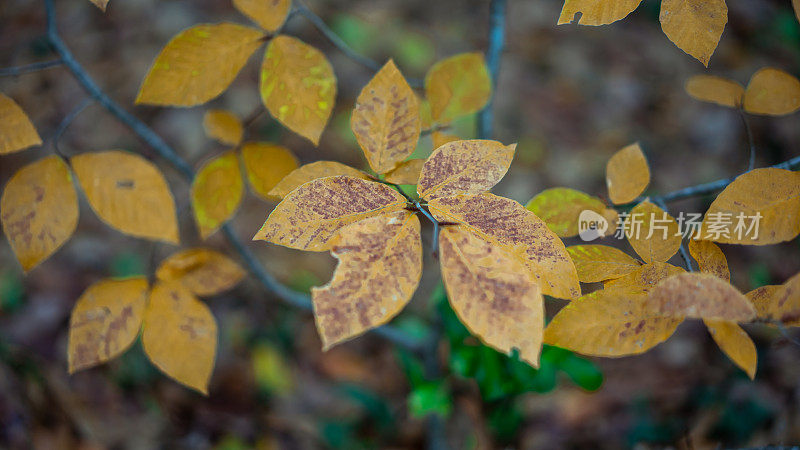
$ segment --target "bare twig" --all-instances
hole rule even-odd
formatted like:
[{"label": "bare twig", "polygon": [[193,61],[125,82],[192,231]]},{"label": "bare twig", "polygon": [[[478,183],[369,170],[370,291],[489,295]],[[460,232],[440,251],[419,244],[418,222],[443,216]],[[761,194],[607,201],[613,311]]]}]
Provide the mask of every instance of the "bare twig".
[{"label": "bare twig", "polygon": [[61,121],[53,135],[52,142],[55,153],[59,155],[63,159],[67,159],[66,155],[60,150],[59,143],[60,139],[63,134],[79,114],[95,100],[90,97],[85,99],[78,105]]},{"label": "bare twig", "polygon": [[63,64],[62,59],[56,59],[54,60],[39,62],[21,66],[0,69],[0,77],[15,76],[59,66]]},{"label": "bare twig", "polygon": [[756,152],[753,135],[746,115],[742,107],[738,108],[739,115],[744,125],[745,130],[747,138],[749,149],[749,158],[748,171],[754,170],[755,164],[755,160]]},{"label": "bare twig", "polygon": [[492,93],[488,103],[478,114],[478,137],[481,139],[490,139],[493,133],[493,105],[499,73],[501,57],[504,46],[505,30],[506,0],[492,0],[490,4],[490,19],[488,45],[486,56],[487,64],[492,84]]},{"label": "bare twig", "polygon": [[[689,255],[683,243],[683,239],[681,237],[681,243],[679,249],[680,254],[684,261],[686,268],[688,272],[693,272],[692,265],[690,261]],[[659,199],[654,199],[654,203],[658,205],[664,212],[668,214],[669,212],[668,208],[666,204],[663,200]]]}]

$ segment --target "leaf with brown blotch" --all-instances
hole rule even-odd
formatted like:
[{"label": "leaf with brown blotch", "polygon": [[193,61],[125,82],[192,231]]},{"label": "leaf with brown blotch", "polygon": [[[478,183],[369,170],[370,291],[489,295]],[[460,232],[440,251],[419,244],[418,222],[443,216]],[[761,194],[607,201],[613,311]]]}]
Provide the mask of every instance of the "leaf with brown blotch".
[{"label": "leaf with brown blotch", "polygon": [[156,58],[141,86],[135,103],[177,106],[192,106],[204,103],[220,95],[231,83],[252,54],[262,43],[263,34],[260,30],[230,23],[200,24],[182,31],[167,44]]},{"label": "leaf with brown blotch", "polygon": [[772,67],[765,67],[756,72],[751,78],[744,94],[744,110],[752,114],[775,115],[783,115],[790,114],[800,109],[800,80],[786,72]]},{"label": "leaf with brown blotch", "polygon": [[402,209],[406,202],[404,197],[395,190],[386,185],[345,176],[336,176],[317,179],[304,184],[287,195],[270,214],[265,223],[253,238],[296,249],[314,251],[325,251],[331,248],[331,241],[342,227],[369,217]]},{"label": "leaf with brown blotch", "polygon": [[295,155],[289,150],[279,145],[261,142],[247,142],[240,147],[241,155],[249,183],[252,189],[256,194],[265,199],[271,198],[270,192],[284,179],[291,173],[298,168],[299,162]]},{"label": "leaf with brown blotch", "polygon": [[747,373],[748,377],[752,380],[755,376],[757,364],[757,354],[755,345],[752,340],[742,328],[737,324],[733,322],[706,320],[704,322],[707,327],[710,334],[721,350],[739,367]]},{"label": "leaf with brown blotch", "polygon": [[763,286],[747,293],[747,297],[753,304],[757,312],[758,318],[782,323],[787,326],[800,326],[800,273],[798,273],[783,284],[781,285],[771,285]]},{"label": "leaf with brown blotch", "polygon": [[385,181],[396,184],[403,185],[412,185],[417,184],[420,176],[421,170],[426,160],[424,159],[412,159],[400,163],[395,169],[385,174]]},{"label": "leaf with brown blotch", "polygon": [[702,63],[706,67],[719,42],[727,21],[728,10],[725,0],[662,0],[659,18],[663,32],[676,46]]},{"label": "leaf with brown blotch", "polygon": [[756,318],[756,312],[749,300],[729,283],[711,274],[693,273],[681,273],[667,278],[658,283],[650,292],[648,301],[653,309],[653,313],[660,316],[680,318],[684,317],[735,322],[745,322]]},{"label": "leaf with brown blotch", "polygon": [[650,180],[650,172],[648,164],[639,144],[637,143],[625,147],[614,154],[609,160],[606,167],[606,182],[610,200],[615,204],[622,204],[634,201],[648,187]]},{"label": "leaf with brown blotch", "polygon": [[7,183],[0,199],[0,217],[5,234],[16,257],[25,272],[31,270],[61,247],[72,235],[77,225],[79,210],[77,196],[68,167],[60,157],[50,156],[25,166],[17,171]]},{"label": "leaf with brown blotch", "polygon": [[244,193],[244,187],[238,159],[235,150],[230,150],[208,161],[200,168],[192,182],[191,191],[191,201],[195,219],[201,239],[205,239],[216,231],[234,215],[240,204]]},{"label": "leaf with brown blotch", "polygon": [[291,0],[233,0],[234,7],[259,25],[265,30],[270,32],[274,32],[280,28],[284,23],[289,13],[291,5]]},{"label": "leaf with brown blotch", "polygon": [[0,93],[0,155],[8,154],[26,149],[33,146],[41,145],[42,141],[35,128],[27,115],[17,103],[12,99]]},{"label": "leaf with brown blotch", "polygon": [[625,225],[625,234],[630,244],[645,263],[665,262],[678,252],[682,239],[677,222],[668,214],[659,207],[648,201],[644,201],[632,209]]},{"label": "leaf with brown blotch", "polygon": [[717,196],[705,214],[700,233],[702,239],[722,243],[752,245],[767,245],[790,240],[800,234],[800,173],[788,170],[773,168],[760,168],[740,175]]},{"label": "leaf with brown blotch", "polygon": [[688,245],[689,252],[698,264],[700,272],[708,273],[716,276],[726,281],[730,282],[730,273],[726,257],[720,248],[712,242],[703,240],[698,240],[690,239]]},{"label": "leaf with brown blotch", "polygon": [[638,7],[642,0],[565,0],[557,25],[571,23],[577,13],[582,13],[578,24],[583,25],[596,26],[609,24],[624,18]]},{"label": "leaf with brown blotch", "polygon": [[475,52],[456,55],[438,62],[431,67],[425,77],[424,84],[427,99],[430,103],[432,121],[438,124],[446,124],[459,117],[480,111],[487,103],[491,96],[492,89],[490,77],[483,53]]},{"label": "leaf with brown blotch", "polygon": [[655,263],[647,264],[629,273],[618,278],[607,281],[604,284],[605,289],[612,289],[624,292],[639,294],[648,293],[662,280],[673,275],[685,273],[685,269],[666,263],[657,262]]},{"label": "leaf with brown blotch", "polygon": [[155,274],[158,279],[165,282],[178,281],[193,293],[200,296],[216,295],[233,287],[244,278],[245,272],[240,265],[221,253],[205,248],[192,248],[172,254],[160,264]]},{"label": "leaf with brown blotch", "polygon": [[457,194],[477,194],[487,191],[500,181],[506,173],[513,158],[516,144],[506,145],[496,141],[486,140],[461,140],[447,143],[433,151],[421,169],[417,190],[420,198],[429,199]]},{"label": "leaf with brown blotch", "polygon": [[442,276],[451,306],[463,324],[487,345],[507,354],[511,353],[513,349],[518,349],[520,358],[535,367],[539,367],[539,362],[544,324],[544,306],[540,288],[532,274],[516,256],[500,249],[466,226],[446,226],[441,230],[439,247]]},{"label": "leaf with brown blotch", "polygon": [[226,145],[236,146],[240,143],[243,135],[243,126],[238,117],[229,111],[225,110],[209,110],[204,114],[203,123],[204,131],[208,137]]},{"label": "leaf with brown blotch", "polygon": [[390,320],[400,312],[410,300],[420,280],[422,272],[422,249],[419,218],[407,211],[396,211],[368,218],[351,224],[341,229],[330,253],[339,260],[331,282],[324,286],[311,289],[315,320],[325,350],[339,343],[357,336]]},{"label": "leaf with brown blotch", "polygon": [[389,172],[414,151],[420,134],[420,121],[418,101],[416,95],[392,60],[389,60],[360,92],[351,116],[351,128],[371,168],[378,174]]},{"label": "leaf with brown blotch", "polygon": [[69,373],[95,366],[113,359],[126,351],[135,341],[141,328],[148,291],[148,281],[144,276],[125,279],[104,279],[93,284],[86,289],[73,307],[70,319],[68,345],[68,359]]},{"label": "leaf with brown blotch", "polygon": [[608,357],[618,357],[643,353],[669,338],[683,320],[678,318],[655,317],[649,314],[646,295],[611,289],[602,289],[583,296],[567,305],[551,320],[544,333],[544,343],[567,349],[584,355]]},{"label": "leaf with brown blotch", "polygon": [[598,282],[621,277],[630,273],[642,267],[642,263],[620,250],[616,248],[604,245],[577,245],[566,248],[572,259],[576,268],[579,281],[584,282]]},{"label": "leaf with brown blotch", "polygon": [[337,90],[337,81],[332,67],[323,53],[295,38],[283,35],[278,35],[272,39],[268,45],[262,65],[260,79],[260,90],[262,101],[272,116],[286,127],[311,141],[314,145],[318,145],[320,137],[332,113]]},{"label": "leaf with brown blotch", "polygon": [[738,82],[723,77],[701,74],[692,76],[685,84],[685,91],[693,98],[700,101],[712,103],[733,108],[741,108],[744,96],[744,87]]},{"label": "leaf with brown blotch", "polygon": [[316,179],[334,176],[346,176],[354,178],[358,178],[366,180],[371,178],[366,173],[341,163],[333,161],[318,161],[309,164],[303,165],[288,174],[279,182],[275,186],[267,195],[271,198],[282,199],[303,184]]},{"label": "leaf with brown blotch", "polygon": [[580,287],[575,267],[563,243],[547,226],[543,221],[516,201],[486,193],[475,195],[460,195],[437,198],[429,201],[428,206],[431,213],[439,221],[456,223],[460,227],[464,227],[494,246],[497,250],[503,250],[532,272],[543,294],[559,298],[572,299],[580,296]]},{"label": "leaf with brown blotch", "polygon": [[161,371],[178,382],[207,395],[209,379],[213,370],[217,344],[217,322],[208,307],[180,283],[158,281],[152,289],[145,312],[142,337],[142,343],[147,356]]},{"label": "leaf with brown blotch", "polygon": [[619,214],[613,209],[609,208],[599,199],[576,190],[567,188],[552,188],[543,191],[531,199],[526,208],[534,213],[546,223],[548,227],[560,237],[571,237],[579,234],[579,219],[583,211],[593,211],[605,219],[609,223],[604,235],[614,234]]}]

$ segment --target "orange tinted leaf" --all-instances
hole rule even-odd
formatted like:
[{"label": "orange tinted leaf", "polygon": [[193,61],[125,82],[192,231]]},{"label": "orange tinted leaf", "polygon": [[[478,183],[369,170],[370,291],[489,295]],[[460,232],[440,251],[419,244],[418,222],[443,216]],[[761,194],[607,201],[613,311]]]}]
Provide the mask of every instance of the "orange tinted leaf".
[{"label": "orange tinted leaf", "polygon": [[701,62],[707,67],[711,56],[714,52],[719,42],[727,21],[728,8],[724,0],[662,0],[660,18],[662,30],[669,39],[678,47]]},{"label": "orange tinted leaf", "polygon": [[173,254],[161,263],[156,272],[156,276],[159,280],[167,282],[172,281],[179,281],[194,294],[201,296],[215,295],[231,288],[240,282],[245,275],[245,271],[235,262],[221,253],[206,248],[194,248],[178,252]]},{"label": "orange tinted leaf", "polygon": [[483,108],[491,97],[491,82],[483,54],[477,53],[464,53],[450,57],[435,64],[427,73],[424,81],[426,96],[431,106],[432,121],[439,124],[446,124],[458,117],[477,112]]},{"label": "orange tinted leaf", "polygon": [[744,95],[744,108],[748,113],[770,115],[783,115],[790,114],[800,109],[800,80],[786,72],[775,68],[765,67],[756,72],[751,78]]},{"label": "orange tinted leaf", "polygon": [[240,204],[244,193],[244,188],[238,159],[235,151],[231,150],[206,162],[197,173],[192,183],[191,192],[191,198],[194,215],[201,239],[205,239],[217,230],[234,215]]},{"label": "orange tinted leaf", "polygon": [[281,146],[269,143],[255,142],[248,142],[241,147],[241,153],[248,180],[253,191],[260,196],[266,199],[270,197],[270,192],[284,178],[298,168],[299,162],[292,152]]},{"label": "orange tinted leaf", "polygon": [[650,170],[646,159],[638,143],[623,148],[615,153],[609,160],[606,167],[606,183],[611,201],[615,204],[622,204],[631,202],[644,192],[650,181]]},{"label": "orange tinted leaf", "polygon": [[34,126],[26,114],[12,99],[0,93],[0,155],[6,154],[23,150],[32,146],[41,145],[42,142]]},{"label": "orange tinted leaf", "polygon": [[77,195],[74,188],[69,170],[63,160],[56,156],[50,156],[23,167],[13,175],[6,185],[0,200],[0,217],[4,231],[14,252],[24,271],[29,271],[56,251],[75,231],[79,214]]},{"label": "orange tinted leaf", "polygon": [[757,354],[755,345],[747,334],[737,323],[721,321],[707,320],[703,322],[705,323],[713,339],[724,353],[738,366],[745,371],[751,380],[754,379],[757,365]]},{"label": "orange tinted leaf", "polygon": [[442,275],[450,303],[461,322],[487,345],[509,355],[515,348],[519,350],[519,358],[538,368],[544,322],[544,309],[541,291],[534,278],[523,263],[512,254],[502,251],[496,251],[494,244],[463,226],[447,226],[440,231],[440,254]]},{"label": "orange tinted leaf", "polygon": [[217,326],[216,321],[208,307],[178,282],[157,282],[151,292],[145,314],[142,337],[142,342],[146,355],[162,372],[179,382],[204,394],[208,393],[208,383],[213,369],[217,344]]},{"label": "orange tinted leaf", "polygon": [[154,164],[137,155],[118,150],[111,150],[102,152],[81,154],[70,159],[71,165],[91,207],[100,218],[110,226],[122,232],[133,236],[172,243],[178,243],[178,229],[174,199],[162,174]]},{"label": "orange tinted leaf", "polygon": [[645,263],[665,262],[678,252],[682,239],[678,225],[674,219],[659,207],[648,201],[644,201],[631,210],[625,226],[625,234],[630,244]]},{"label": "orange tinted leaf", "polygon": [[377,173],[382,174],[390,171],[414,151],[420,134],[420,123],[418,102],[415,94],[392,60],[388,61],[362,90],[357,99],[351,118],[351,127],[364,153],[371,168]]},{"label": "orange tinted leaf", "polygon": [[406,211],[396,211],[358,221],[342,228],[330,253],[340,261],[332,279],[326,286],[311,289],[316,323],[325,349],[386,323],[401,311],[411,298],[419,282],[422,271],[422,250],[419,219],[413,214]]},{"label": "orange tinted leaf", "polygon": [[369,179],[368,175],[361,171],[346,165],[333,161],[319,161],[304,165],[292,171],[277,183],[273,189],[269,191],[268,196],[272,198],[282,199],[291,192],[303,184],[316,179],[333,176],[347,176],[352,178]]},{"label": "orange tinted leaf", "polygon": [[276,31],[282,26],[288,15],[291,5],[291,0],[233,0],[234,7],[258,24],[267,31],[272,32]]},{"label": "orange tinted leaf", "polygon": [[747,297],[753,304],[757,312],[759,318],[780,322],[788,326],[800,326],[800,273],[798,273],[783,284],[778,286],[773,285],[763,286],[748,293]]},{"label": "orange tinted leaf", "polygon": [[261,69],[260,91],[262,100],[271,115],[288,128],[306,138],[317,145],[333,109],[337,88],[333,69],[323,53],[295,38],[283,35],[279,35],[273,38],[268,45]]},{"label": "orange tinted leaf", "polygon": [[425,159],[411,159],[401,163],[394,169],[386,174],[385,181],[396,184],[412,185],[417,183],[419,179],[421,170],[425,162]]},{"label": "orange tinted leaf", "polygon": [[617,211],[609,208],[599,199],[579,191],[567,188],[550,188],[536,195],[525,207],[533,212],[546,223],[548,227],[561,237],[571,237],[579,234],[579,219],[583,211],[592,211],[598,214],[607,221],[608,225],[604,235],[614,234],[618,217]]},{"label": "orange tinted leaf", "polygon": [[697,261],[700,271],[714,275],[726,281],[730,282],[730,273],[726,257],[720,248],[712,242],[708,241],[691,239],[688,244],[688,249],[692,257]]},{"label": "orange tinted leaf", "polygon": [[170,41],[156,58],[141,86],[135,103],[178,106],[191,106],[204,103],[220,95],[231,83],[252,54],[262,43],[263,33],[256,29],[230,23],[200,24],[184,30]]},{"label": "orange tinted leaf", "polygon": [[649,300],[655,313],[662,316],[680,318],[684,317],[737,322],[742,322],[754,319],[756,315],[754,308],[748,299],[729,283],[711,274],[691,273],[683,273],[671,276],[658,283],[649,293]]},{"label": "orange tinted leaf", "polygon": [[225,110],[208,110],[204,115],[203,124],[206,135],[210,138],[214,139],[223,144],[237,146],[240,142],[243,135],[243,127],[241,121],[232,112]]},{"label": "orange tinted leaf", "polygon": [[456,223],[458,227],[466,228],[498,249],[503,250],[533,273],[535,280],[540,286],[543,294],[561,298],[577,298],[580,294],[580,288],[575,267],[561,240],[534,214],[512,200],[486,193],[478,195],[460,195],[438,198],[429,201],[428,206],[435,218],[440,221]]},{"label": "orange tinted leaf", "polygon": [[500,181],[507,171],[513,158],[516,144],[506,146],[499,142],[487,140],[462,140],[448,143],[434,150],[425,163],[421,170],[417,188],[420,198],[429,199],[463,193],[479,194],[488,190]]},{"label": "orange tinted leaf", "polygon": [[681,268],[667,263],[655,262],[657,263],[646,264],[630,273],[604,283],[605,289],[611,289],[623,292],[638,294],[642,294],[650,292],[659,282],[673,275],[680,274],[686,272]]},{"label": "orange tinted leaf", "polygon": [[559,25],[572,22],[576,14],[580,12],[581,16],[578,22],[581,25],[585,25],[596,26],[609,24],[624,18],[638,7],[642,0],[606,0],[602,1],[592,0],[565,0],[558,22]]},{"label": "orange tinted leaf", "polygon": [[695,99],[706,102],[713,103],[733,108],[738,108],[743,104],[744,91],[744,87],[738,82],[725,78],[717,76],[701,74],[692,76],[685,84],[685,89],[688,94]]},{"label": "orange tinted leaf", "polygon": [[603,245],[577,245],[566,248],[576,267],[578,277],[581,282],[598,282],[621,277],[638,269],[641,267],[641,263],[617,248]]},{"label": "orange tinted leaf", "polygon": [[104,363],[120,355],[133,344],[140,331],[148,292],[148,282],[144,276],[120,280],[106,279],[95,283],[88,287],[77,301],[71,313],[70,321],[68,351],[68,360],[70,373]]},{"label": "orange tinted leaf", "polygon": [[304,184],[290,193],[277,205],[253,239],[266,241],[296,249],[315,251],[325,251],[331,248],[331,240],[342,227],[369,217],[402,209],[406,200],[395,190],[385,185],[346,176],[337,176],[317,179]]}]

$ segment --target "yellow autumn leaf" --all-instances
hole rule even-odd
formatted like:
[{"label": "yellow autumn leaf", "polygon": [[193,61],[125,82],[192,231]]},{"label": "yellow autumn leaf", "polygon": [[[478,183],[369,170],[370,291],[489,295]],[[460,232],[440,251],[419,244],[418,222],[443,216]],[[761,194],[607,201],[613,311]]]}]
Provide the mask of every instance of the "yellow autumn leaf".
[{"label": "yellow autumn leaf", "polygon": [[204,248],[193,248],[172,254],[160,264],[155,274],[158,279],[165,282],[177,281],[196,295],[203,296],[215,295],[231,288],[240,282],[245,275],[245,271],[238,264],[219,252]]},{"label": "yellow autumn leaf", "polygon": [[149,286],[145,276],[125,279],[105,279],[97,282],[88,287],[77,301],[72,311],[70,319],[68,345],[68,357],[69,373],[95,366],[111,360],[126,351],[134,342],[140,332]]},{"label": "yellow autumn leaf", "polygon": [[322,52],[295,38],[283,35],[279,35],[273,38],[268,45],[261,69],[260,82],[260,90],[262,101],[272,116],[288,128],[317,145],[333,109],[337,88],[337,81],[332,67]]},{"label": "yellow autumn leaf", "polygon": [[646,159],[638,143],[634,143],[616,152],[609,160],[606,167],[606,182],[610,200],[615,204],[622,204],[634,201],[648,187],[650,180],[650,170]]},{"label": "yellow autumn leaf", "polygon": [[618,357],[643,353],[669,338],[683,320],[670,318],[653,316],[648,312],[647,295],[606,288],[583,296],[569,303],[551,320],[544,333],[544,343],[571,350],[584,355],[610,357]]},{"label": "yellow autumn leaf", "polygon": [[401,163],[394,169],[385,174],[385,181],[396,184],[404,185],[412,185],[418,182],[422,168],[425,163],[426,159],[411,159]]},{"label": "yellow autumn leaf", "polygon": [[692,76],[685,84],[685,89],[688,94],[695,99],[700,101],[712,103],[733,108],[739,108],[743,105],[744,92],[744,88],[739,82],[718,76],[701,74]]},{"label": "yellow autumn leaf", "polygon": [[515,201],[487,193],[475,195],[467,194],[436,198],[428,202],[429,210],[438,221],[455,223],[490,243],[498,251],[504,251],[534,275],[536,283],[540,285],[542,294],[560,298],[570,299],[580,297],[580,287],[575,267],[563,243],[547,226],[542,220]]},{"label": "yellow autumn leaf", "polygon": [[688,250],[691,255],[699,265],[699,270],[704,273],[708,273],[716,276],[726,281],[730,282],[730,273],[726,257],[720,248],[712,242],[703,240],[698,240],[690,239],[688,245]]},{"label": "yellow autumn leaf", "polygon": [[434,131],[431,134],[432,146],[434,150],[450,142],[461,140],[459,137],[453,134],[450,134],[439,131]]},{"label": "yellow autumn leaf", "polygon": [[674,218],[657,206],[647,200],[632,208],[624,226],[625,234],[630,244],[645,263],[665,262],[678,252],[682,239],[678,225]]},{"label": "yellow autumn leaf", "polygon": [[463,193],[470,193],[477,194],[487,191],[500,181],[507,171],[513,158],[516,144],[506,145],[496,141],[486,140],[461,140],[448,143],[434,150],[422,167],[417,186],[417,190],[420,198],[429,199]]},{"label": "yellow autumn leaf", "polygon": [[153,286],[145,312],[142,336],[142,343],[146,354],[153,364],[168,376],[185,385],[207,395],[209,379],[213,370],[217,344],[217,324],[209,308],[179,282],[159,282]]},{"label": "yellow autumn leaf", "polygon": [[775,115],[783,115],[790,114],[800,109],[800,80],[786,72],[775,68],[765,67],[756,72],[751,78],[744,94],[744,110],[752,114]]},{"label": "yellow autumn leaf", "polygon": [[331,248],[331,241],[342,227],[369,217],[402,209],[406,203],[405,198],[395,190],[383,184],[345,176],[336,176],[317,179],[306,183],[291,192],[277,205],[253,239],[266,241],[291,248],[313,251],[325,251]]},{"label": "yellow autumn leaf", "polygon": [[109,0],[90,0],[91,2],[92,3],[104,12],[106,11],[107,5],[109,2]]},{"label": "yellow autumn leaf", "polygon": [[718,321],[712,320],[705,320],[704,322],[708,329],[712,337],[722,351],[738,366],[745,371],[750,379],[754,379],[757,363],[757,354],[755,345],[751,339],[743,329],[737,324],[733,322]]},{"label": "yellow autumn leaf", "polygon": [[642,267],[641,263],[624,252],[616,248],[604,245],[577,245],[566,248],[574,263],[576,268],[578,277],[581,282],[598,282],[621,277],[634,271]]},{"label": "yellow autumn leaf", "polygon": [[616,228],[618,213],[613,209],[609,208],[599,199],[576,190],[567,188],[552,188],[543,191],[531,199],[526,208],[534,213],[546,223],[548,227],[560,237],[571,237],[579,234],[579,219],[583,211],[591,211],[596,213],[607,222],[607,227],[603,235],[613,234]]},{"label": "yellow autumn leaf", "polygon": [[283,24],[287,17],[291,6],[291,0],[233,0],[234,7],[251,19],[265,30],[271,32],[278,30]]},{"label": "yellow autumn leaf", "polygon": [[0,199],[0,216],[4,232],[17,259],[26,273],[51,255],[67,241],[76,229],[79,213],[77,196],[68,167],[60,157],[49,156],[26,166],[17,171],[8,182]]},{"label": "yellow autumn leaf", "polygon": [[220,95],[231,83],[252,54],[263,42],[263,34],[260,30],[230,23],[200,24],[184,30],[172,39],[162,50],[155,60],[143,82],[135,103],[178,106],[192,106],[204,103]]},{"label": "yellow autumn leaf", "polygon": [[303,184],[316,179],[321,178],[335,176],[347,176],[353,178],[358,178],[366,180],[370,178],[366,173],[341,163],[333,161],[319,161],[301,166],[291,172],[279,181],[267,194],[271,198],[282,199],[294,190]]},{"label": "yellow autumn leaf", "polygon": [[766,245],[790,240],[800,234],[800,173],[788,170],[773,168],[756,169],[739,176],[718,195],[705,214],[699,235],[703,239],[721,243],[753,245]]},{"label": "yellow autumn leaf", "polygon": [[200,169],[192,182],[191,191],[191,199],[195,220],[202,240],[204,240],[218,229],[234,215],[240,204],[244,193],[244,187],[238,159],[235,150],[230,150],[206,162]]},{"label": "yellow autumn leaf", "polygon": [[492,90],[490,78],[483,54],[478,52],[459,54],[440,61],[431,67],[425,77],[424,84],[427,99],[430,103],[432,122],[439,124],[446,124],[459,117],[480,111],[490,99]]},{"label": "yellow autumn leaf", "polygon": [[298,168],[299,163],[297,158],[290,150],[275,144],[260,142],[249,142],[241,145],[241,155],[249,184],[255,193],[265,199],[272,197],[271,192],[278,183]]},{"label": "yellow autumn leaf", "polygon": [[389,60],[360,92],[351,116],[351,128],[371,168],[377,173],[382,174],[392,170],[415,150],[420,133],[420,121],[418,101],[416,95],[392,60]]},{"label": "yellow autumn leaf", "polygon": [[681,273],[669,277],[661,281],[650,291],[648,300],[655,314],[666,317],[684,318],[683,317],[736,322],[745,322],[756,318],[756,312],[749,300],[727,281],[722,280],[715,275],[700,273]]},{"label": "yellow autumn leaf", "polygon": [[792,4],[797,18],[798,22],[800,22],[800,0],[792,0]]},{"label": "yellow autumn leaf", "polygon": [[41,145],[42,141],[35,128],[28,117],[19,105],[12,99],[0,93],[0,155],[7,154],[23,150],[32,146]]},{"label": "yellow autumn leaf", "polygon": [[206,134],[209,138],[214,139],[223,144],[234,146],[238,145],[241,141],[243,134],[243,126],[238,117],[229,111],[225,110],[209,110],[204,114],[203,125]]},{"label": "yellow autumn leaf", "polygon": [[174,199],[162,174],[154,164],[137,155],[119,150],[110,150],[105,152],[87,153],[75,156],[70,161],[74,172],[93,210],[105,223],[122,232],[137,237],[177,244],[179,240],[177,220]]},{"label": "yellow autumn leaf", "polygon": [[583,25],[596,26],[609,24],[624,18],[638,7],[642,0],[565,0],[558,22],[558,25],[566,24],[572,22],[576,14],[580,12],[581,16],[578,24]]},{"label": "yellow autumn leaf", "polygon": [[544,324],[544,305],[539,285],[523,263],[512,254],[497,249],[492,242],[473,232],[468,226],[446,226],[441,230],[439,247],[442,276],[451,306],[463,324],[487,345],[507,354],[511,353],[513,349],[518,349],[520,358],[535,367],[539,367],[539,362]]},{"label": "yellow autumn leaf", "polygon": [[800,273],[798,273],[783,284],[781,285],[771,285],[763,286],[747,293],[747,297],[753,304],[757,312],[757,316],[762,319],[780,322],[788,326],[800,326]]},{"label": "yellow autumn leaf", "polygon": [[407,211],[396,211],[358,221],[342,228],[330,253],[339,260],[331,282],[324,286],[312,288],[311,294],[314,307],[314,315],[324,350],[387,322],[399,313],[410,300],[420,280],[422,272],[422,246],[420,238],[420,223],[416,215]]},{"label": "yellow autumn leaf", "polygon": [[686,272],[681,268],[667,263],[657,262],[644,265],[634,271],[615,279],[604,282],[605,289],[612,289],[618,291],[635,294],[640,294],[649,293],[658,283],[667,278],[674,275],[680,274]]},{"label": "yellow autumn leaf", "polygon": [[728,9],[725,0],[662,0],[659,18],[663,32],[676,46],[702,63],[707,67],[710,59],[718,44],[727,22]]}]

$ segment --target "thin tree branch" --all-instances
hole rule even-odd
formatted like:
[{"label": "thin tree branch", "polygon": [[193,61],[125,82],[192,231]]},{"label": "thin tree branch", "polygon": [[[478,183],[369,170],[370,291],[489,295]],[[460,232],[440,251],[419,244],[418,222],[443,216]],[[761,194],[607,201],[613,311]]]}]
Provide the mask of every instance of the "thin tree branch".
[{"label": "thin tree branch", "polygon": [[[681,243],[679,249],[680,254],[684,261],[686,268],[688,272],[693,272],[692,265],[690,261],[689,255],[683,243],[683,237],[681,237]],[[669,212],[668,208],[665,202],[659,199],[655,199],[654,203],[661,207],[664,212],[668,214]]]},{"label": "thin tree branch", "polygon": [[52,142],[55,153],[63,159],[67,159],[66,155],[61,150],[59,146],[59,141],[62,135],[82,111],[92,103],[95,101],[90,97],[85,99],[70,112],[61,122],[58,126],[52,138]]},{"label": "thin tree branch", "polygon": [[59,66],[63,64],[62,59],[56,59],[54,60],[39,62],[21,66],[0,69],[0,77],[17,76],[28,73],[43,70],[50,68]]},{"label": "thin tree branch", "polygon": [[504,46],[505,32],[506,0],[492,0],[490,4],[490,20],[488,42],[488,46],[486,54],[486,58],[492,85],[492,93],[488,103],[478,114],[478,137],[481,139],[491,139],[493,132],[493,104],[498,80],[501,58]]},{"label": "thin tree branch", "polygon": [[753,135],[746,115],[742,108],[738,108],[739,115],[744,125],[745,130],[747,138],[749,149],[749,158],[748,171],[754,170],[755,164],[755,160],[756,152]]}]

